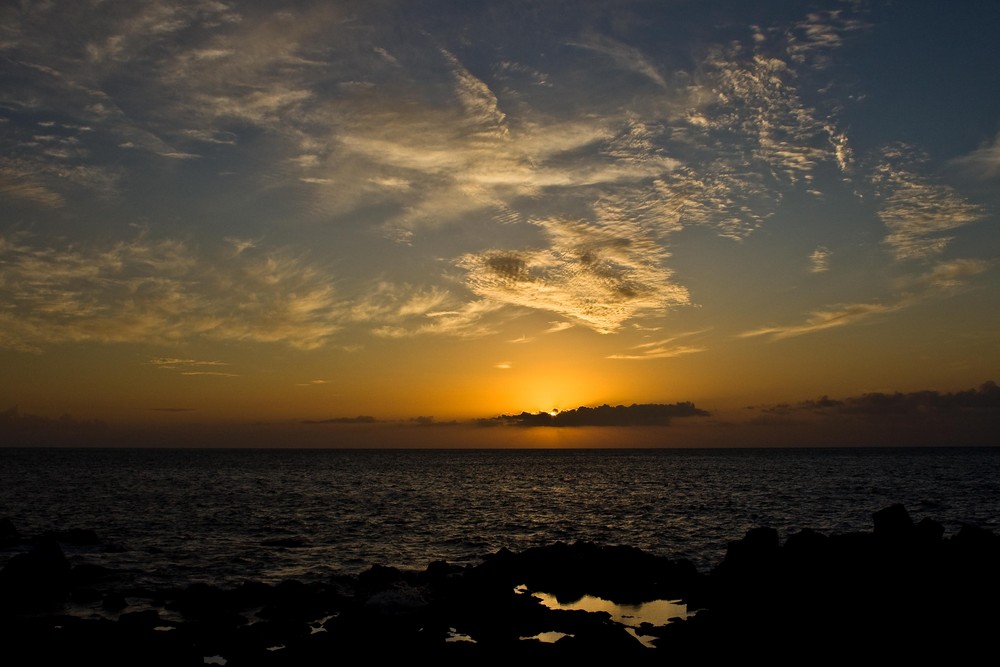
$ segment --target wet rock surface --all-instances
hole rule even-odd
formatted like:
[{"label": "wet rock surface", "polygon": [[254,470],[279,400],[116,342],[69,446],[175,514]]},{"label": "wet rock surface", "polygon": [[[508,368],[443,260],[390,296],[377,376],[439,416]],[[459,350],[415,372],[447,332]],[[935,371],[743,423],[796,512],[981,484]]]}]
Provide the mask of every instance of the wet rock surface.
[{"label": "wet rock surface", "polygon": [[[0,639],[7,655],[30,653],[33,660],[50,664],[85,658],[105,665],[324,665],[355,658],[433,659],[447,664],[487,660],[626,660],[641,663],[669,660],[766,660],[773,663],[827,662],[864,655],[874,659],[946,659],[953,664],[992,649],[1000,615],[995,604],[1000,588],[1000,537],[971,525],[950,537],[930,518],[915,524],[901,505],[875,512],[872,531],[828,536],[806,528],[780,541],[777,531],[760,526],[730,544],[725,559],[709,572],[699,573],[691,563],[652,555],[631,547],[557,543],[516,553],[503,549],[465,568],[437,560],[420,572],[375,565],[358,576],[335,576],[316,584],[287,580],[275,586],[252,581],[231,589],[196,583],[179,590],[117,589],[113,571],[83,562],[72,567],[61,549],[68,542],[100,543],[90,531],[62,531],[22,542],[11,522],[0,522],[7,544],[20,549],[0,571]],[[686,601],[690,617],[661,625],[644,624],[631,632],[607,613],[548,608],[529,591],[546,592],[567,603],[589,594],[624,605],[671,598]],[[542,633],[560,633],[558,641],[540,642]],[[654,638],[641,644],[633,634]]]}]

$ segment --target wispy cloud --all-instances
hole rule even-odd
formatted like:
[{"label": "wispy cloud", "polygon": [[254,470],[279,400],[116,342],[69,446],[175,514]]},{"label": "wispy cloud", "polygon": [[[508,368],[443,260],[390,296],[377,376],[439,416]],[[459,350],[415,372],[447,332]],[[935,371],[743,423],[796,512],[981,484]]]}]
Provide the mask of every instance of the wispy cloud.
[{"label": "wispy cloud", "polygon": [[545,334],[558,333],[556,332],[564,331],[573,327],[574,325],[573,323],[564,321],[554,321],[549,323],[551,326],[541,333]]},{"label": "wispy cloud", "polygon": [[442,54],[449,65],[456,84],[457,98],[474,124],[480,127],[481,134],[488,139],[504,139],[510,134],[506,122],[506,116],[500,109],[496,95],[485,82],[475,76],[449,51],[442,49]]},{"label": "wispy cloud", "polygon": [[150,359],[148,363],[157,367],[170,370],[175,370],[179,368],[207,366],[228,366],[228,363],[219,361],[207,361],[191,359],[179,358],[158,357]]},{"label": "wispy cloud", "polygon": [[606,358],[622,360],[646,360],[672,358],[706,351],[708,347],[696,345],[675,345],[674,343],[681,339],[706,333],[708,329],[682,333],[668,338],[644,343],[631,347],[629,352],[610,355]]},{"label": "wispy cloud", "polygon": [[[10,15],[2,46],[7,76],[0,114],[8,140],[0,164],[0,198],[71,215],[83,192],[109,200],[149,189],[124,187],[172,173],[188,175],[240,165],[240,190],[287,203],[294,217],[329,225],[378,225],[385,236],[408,244],[453,230],[446,252],[434,253],[432,275],[420,280],[363,276],[348,294],[320,256],[265,246],[266,234],[218,226],[228,244],[144,238],[113,244],[8,235],[0,248],[7,263],[0,289],[0,345],[27,350],[67,341],[172,342],[193,338],[274,343],[305,349],[323,348],[345,327],[360,326],[381,337],[487,335],[525,308],[565,317],[542,334],[577,326],[608,334],[691,303],[691,296],[672,269],[668,243],[685,228],[701,227],[740,241],[767,224],[790,189],[818,192],[823,168],[854,177],[865,163],[812,74],[827,66],[852,33],[866,28],[857,5],[800,15],[781,25],[750,27],[738,41],[698,45],[687,62],[628,39],[628,30],[595,31],[600,21],[574,23],[555,38],[562,56],[539,59],[506,40],[494,50],[472,48],[464,33],[415,27],[404,36],[383,21],[383,8],[325,3],[276,9],[204,0],[183,3],[159,0],[146,3],[103,3],[99,7],[38,4]],[[910,151],[889,149],[872,177],[887,247],[896,259],[927,259],[942,251],[954,230],[983,218],[983,210],[928,175]],[[819,307],[801,324],[745,334],[787,336],[856,322],[906,303],[903,297]],[[663,358],[702,350],[664,340],[633,348],[615,358]],[[991,178],[1000,164],[996,141],[956,162]],[[638,84],[629,100],[601,98],[608,70]],[[812,272],[828,271],[831,252],[820,246],[809,256]],[[926,280],[965,280],[957,264]],[[291,227],[277,214],[266,222],[279,234]],[[598,72],[579,71],[573,57],[597,66]],[[459,267],[464,284],[441,277]]]},{"label": "wispy cloud", "polygon": [[634,72],[648,79],[663,88],[667,88],[667,83],[654,65],[637,49],[606,36],[595,33],[589,33],[580,41],[570,42],[571,45],[590,50],[606,55],[621,69]]},{"label": "wispy cloud", "polygon": [[157,153],[161,156],[166,157],[171,159],[184,160],[200,159],[202,156],[198,154],[175,151],[171,151],[169,152],[165,152]]},{"label": "wispy cloud", "polygon": [[884,302],[838,304],[812,311],[803,323],[777,326],[768,326],[741,333],[740,337],[768,336],[774,339],[788,338],[859,323],[874,317],[898,311],[935,296],[940,296],[964,285],[969,278],[987,270],[991,264],[983,260],[971,259],[959,259],[939,263],[927,273],[911,276],[900,281],[900,285],[905,291]]},{"label": "wispy cloud", "polygon": [[829,270],[829,262],[832,252],[827,248],[823,246],[818,246],[810,255],[811,266],[810,271],[813,273],[821,273]]},{"label": "wispy cloud", "polygon": [[352,304],[350,314],[351,319],[359,322],[376,323],[383,325],[398,325],[408,322],[427,321],[444,313],[455,312],[451,309],[460,307],[460,300],[447,290],[437,287],[423,287],[381,280],[372,286],[367,293]]},{"label": "wispy cloud", "polygon": [[815,66],[824,67],[828,65],[831,58],[831,51],[843,46],[846,36],[851,33],[868,29],[872,26],[857,15],[851,15],[844,9],[811,12],[783,35],[787,42],[787,51],[792,60],[801,63],[812,60]]},{"label": "wispy cloud", "polygon": [[638,351],[631,354],[618,354],[610,355],[606,358],[612,359],[627,360],[646,360],[672,358],[689,354],[703,352],[708,349],[704,347],[688,346],[671,346],[661,342],[650,344],[650,347],[638,346],[631,348]]},{"label": "wispy cloud", "polygon": [[[211,256],[174,239],[154,239],[144,236],[110,245],[69,245],[22,234],[0,238],[0,259],[5,267],[0,292],[2,330],[0,346],[37,352],[43,345],[70,342],[169,342],[201,337],[224,340],[280,343],[311,350],[326,343],[340,328],[346,309],[332,288],[333,277],[302,257],[282,250]],[[164,358],[150,362],[161,366],[212,363]]]},{"label": "wispy cloud", "polygon": [[982,207],[970,202],[947,184],[938,183],[916,171],[928,158],[911,147],[899,144],[885,148],[883,161],[877,166],[872,178],[880,203],[879,216],[889,232],[884,240],[897,260],[921,259],[941,253],[952,239],[947,233],[983,219],[985,211]]},{"label": "wispy cloud", "polygon": [[328,380],[319,379],[315,379],[308,382],[299,383],[295,386],[308,387],[312,387],[324,385],[329,384]]},{"label": "wispy cloud", "polygon": [[792,325],[765,327],[741,333],[740,337],[770,336],[775,339],[779,339],[793,337],[857,323],[874,315],[884,314],[898,310],[902,307],[902,303],[887,304],[877,303],[856,303],[852,304],[840,304],[812,312],[804,323]]},{"label": "wispy cloud", "polygon": [[236,374],[221,372],[205,371],[185,371],[180,373],[180,375],[185,376],[206,376],[229,377],[238,377],[238,375]]},{"label": "wispy cloud", "polygon": [[35,181],[29,173],[21,172],[11,168],[0,168],[0,196],[7,197],[33,202],[48,208],[58,208],[64,206],[64,198],[58,193]]},{"label": "wispy cloud", "polygon": [[1000,175],[1000,134],[991,143],[984,145],[968,154],[955,159],[953,163],[963,170],[982,180],[993,179]]},{"label": "wispy cloud", "polygon": [[497,325],[502,321],[498,313],[503,305],[482,300],[464,301],[448,291],[437,287],[423,288],[401,283],[379,281],[371,290],[352,305],[348,314],[351,320],[372,325],[371,333],[381,338],[403,338],[421,335],[439,335],[469,338],[475,338],[495,333]]},{"label": "wispy cloud", "polygon": [[964,285],[970,277],[986,272],[992,266],[990,261],[979,259],[955,259],[937,263],[930,271],[905,280],[901,283],[905,287],[914,287],[931,293],[938,292],[944,292]]}]

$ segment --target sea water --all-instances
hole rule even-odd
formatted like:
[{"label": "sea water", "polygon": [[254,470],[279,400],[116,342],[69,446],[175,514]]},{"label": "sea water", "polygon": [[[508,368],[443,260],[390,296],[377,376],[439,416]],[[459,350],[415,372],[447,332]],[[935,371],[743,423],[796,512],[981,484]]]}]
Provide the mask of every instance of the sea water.
[{"label": "sea water", "polygon": [[[703,572],[721,560],[727,544],[755,526],[770,525],[784,535],[807,526],[826,533],[870,530],[872,513],[894,503],[903,503],[916,521],[927,516],[942,522],[951,535],[965,522],[996,531],[1000,523],[1000,449],[937,449],[833,449],[429,451],[380,450],[0,449],[0,517],[8,517],[23,537],[72,528],[93,529],[102,544],[65,547],[71,560],[113,567],[141,586],[173,586],[198,581],[231,586],[243,581],[316,580],[332,573],[357,573],[375,564],[421,569],[436,559],[467,565],[503,547],[516,551],[564,540],[631,545],[662,556],[691,559]],[[0,550],[0,565],[19,549]]]}]

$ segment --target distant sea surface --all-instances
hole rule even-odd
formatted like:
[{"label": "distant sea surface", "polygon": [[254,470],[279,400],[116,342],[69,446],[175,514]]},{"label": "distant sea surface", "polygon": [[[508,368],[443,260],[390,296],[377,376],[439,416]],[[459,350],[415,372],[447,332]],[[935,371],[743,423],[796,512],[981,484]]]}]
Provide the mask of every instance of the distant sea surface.
[{"label": "distant sea surface", "polygon": [[[871,513],[896,502],[905,505],[916,522],[926,516],[942,522],[951,535],[965,522],[996,531],[1000,528],[1000,449],[827,449],[447,451],[278,450],[0,449],[0,517],[8,517],[23,536],[74,528],[92,529],[110,550],[94,546],[66,547],[71,560],[101,564],[125,572],[137,585],[172,586],[199,581],[231,586],[243,581],[314,580],[332,573],[356,573],[374,564],[423,569],[433,559],[465,564],[504,547],[517,551],[562,540],[632,545],[659,555],[690,559],[705,572],[723,557],[727,543],[754,526],[771,525],[785,535],[807,526],[826,533],[871,530]],[[0,565],[17,551],[0,551]]]}]

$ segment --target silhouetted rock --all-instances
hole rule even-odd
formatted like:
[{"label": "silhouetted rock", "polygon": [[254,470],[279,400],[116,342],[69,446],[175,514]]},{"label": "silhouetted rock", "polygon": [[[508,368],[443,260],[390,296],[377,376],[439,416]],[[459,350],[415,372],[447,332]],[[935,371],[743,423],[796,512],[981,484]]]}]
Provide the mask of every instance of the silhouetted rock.
[{"label": "silhouetted rock", "polygon": [[241,608],[261,607],[271,601],[273,594],[273,588],[265,583],[250,581],[245,581],[237,588],[231,592],[230,597],[234,604]]},{"label": "silhouetted rock", "polygon": [[103,566],[90,563],[81,563],[72,567],[70,575],[71,584],[74,588],[82,586],[87,586],[102,581],[110,579],[116,575],[115,571]]},{"label": "silhouetted rock", "polygon": [[809,528],[805,528],[788,536],[782,548],[784,556],[791,562],[800,563],[804,561],[814,561],[823,557],[828,547],[828,537]]},{"label": "silhouetted rock", "polygon": [[232,611],[228,594],[220,588],[204,583],[193,583],[177,595],[167,606],[170,609],[178,611],[187,617],[203,619],[213,619],[229,615]]},{"label": "silhouetted rock", "polygon": [[[328,664],[353,657],[373,661],[423,660],[441,664],[505,661],[538,662],[657,661],[744,662],[759,654],[774,662],[854,660],[859,655],[890,661],[941,659],[962,664],[990,649],[1000,615],[993,603],[1000,591],[1000,540],[990,530],[969,526],[947,539],[940,524],[926,518],[915,526],[902,505],[873,514],[874,531],[827,536],[806,528],[789,535],[782,545],[773,528],[756,528],[730,544],[724,560],[708,574],[698,573],[689,562],[658,557],[630,547],[559,543],[515,553],[503,548],[474,566],[462,567],[435,560],[422,572],[375,565],[357,576],[339,575],[315,584],[289,580],[273,586],[249,581],[231,590],[198,583],[185,588],[126,592],[133,606],[117,591],[104,593],[102,606],[109,611],[128,609],[116,622],[39,613],[34,601],[63,601],[74,583],[73,602],[93,605],[102,598],[92,585],[115,575],[96,565],[79,564],[71,570],[52,534],[30,552],[13,556],[0,573],[9,650],[30,647],[37,662],[54,664],[97,659],[103,664],[201,665],[205,656],[222,655],[230,667]],[[548,608],[524,589],[547,592],[565,601],[591,594],[621,603],[682,598],[690,609],[703,606],[695,616],[657,627],[645,623],[640,632],[657,637],[654,649],[646,648],[606,613]],[[169,623],[159,613],[159,604],[182,614],[183,620]],[[527,638],[547,632],[565,633],[555,644]],[[143,598],[156,601],[144,609],[135,601]],[[448,642],[458,634],[474,641]]]},{"label": "silhouetted rock", "polygon": [[914,528],[913,522],[904,506],[900,504],[896,504],[873,513],[874,533],[877,537],[887,539],[899,539],[911,536]]},{"label": "silhouetted rock", "polygon": [[118,618],[118,623],[122,628],[130,630],[151,630],[164,624],[156,610],[149,609],[140,611],[125,613],[121,614]]},{"label": "silhouetted rock", "polygon": [[101,606],[104,610],[111,611],[119,611],[126,608],[128,605],[127,601],[123,595],[117,592],[109,592],[103,597]]},{"label": "silhouetted rock", "polygon": [[723,566],[734,568],[744,568],[758,566],[773,562],[778,553],[779,543],[779,536],[775,529],[767,527],[758,527],[748,531],[743,539],[729,543]]},{"label": "silhouetted rock", "polygon": [[935,520],[925,517],[915,527],[915,533],[918,539],[925,543],[933,543],[941,540],[945,531],[944,526]]},{"label": "silhouetted rock", "polygon": [[57,543],[52,540],[42,539],[30,552],[14,555],[0,571],[0,592],[7,601],[16,604],[42,604],[62,600],[68,595],[70,583],[70,564]]},{"label": "silhouetted rock", "polygon": [[20,537],[14,525],[10,519],[3,516],[0,520],[0,548],[6,548],[20,543]]}]

